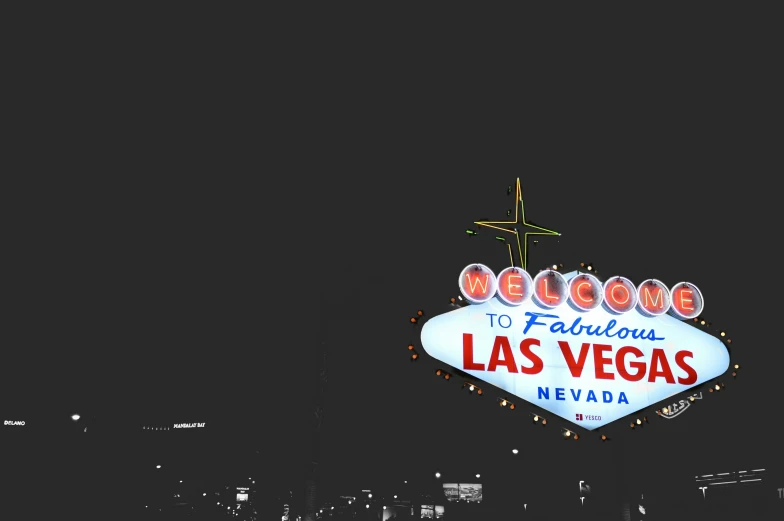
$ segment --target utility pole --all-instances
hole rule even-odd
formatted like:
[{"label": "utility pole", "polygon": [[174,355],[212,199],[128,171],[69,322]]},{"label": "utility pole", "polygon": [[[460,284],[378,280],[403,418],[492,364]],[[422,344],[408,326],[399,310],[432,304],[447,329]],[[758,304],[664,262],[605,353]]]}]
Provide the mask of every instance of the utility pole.
[{"label": "utility pole", "polygon": [[306,469],[305,484],[305,515],[303,521],[316,521],[317,501],[317,476],[320,448],[320,430],[324,416],[324,405],[326,390],[326,386],[328,381],[327,370],[327,355],[326,350],[322,354],[322,361],[319,374],[319,380],[317,394],[314,402],[312,422],[313,427],[312,434],[312,441],[311,460]]}]

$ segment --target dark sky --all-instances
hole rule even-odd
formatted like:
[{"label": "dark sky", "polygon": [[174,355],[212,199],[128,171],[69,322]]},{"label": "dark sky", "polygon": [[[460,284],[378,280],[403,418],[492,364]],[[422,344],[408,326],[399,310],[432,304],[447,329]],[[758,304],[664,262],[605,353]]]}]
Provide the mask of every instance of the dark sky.
[{"label": "dark sky", "polygon": [[[255,80],[215,57],[193,58],[194,70],[219,66],[228,96],[202,88],[177,89],[185,69],[142,69],[135,85],[117,79],[78,113],[48,98],[30,109],[52,121],[44,134],[30,113],[9,147],[19,152],[7,195],[3,415],[62,430],[61,420],[76,411],[109,424],[134,425],[154,419],[209,422],[222,428],[206,450],[217,468],[231,467],[249,447],[259,448],[270,482],[298,482],[310,448],[309,422],[322,351],[328,351],[329,383],[321,441],[321,474],[327,493],[428,479],[437,468],[448,478],[478,474],[501,490],[535,496],[554,483],[615,478],[606,461],[688,477],[697,473],[774,466],[777,434],[768,434],[780,364],[774,288],[778,258],[778,143],[771,135],[771,88],[763,68],[727,55],[696,68],[662,65],[661,75],[644,66],[617,78],[616,60],[568,52],[557,58],[537,57],[526,74],[504,62],[477,56],[422,64],[398,59],[357,72],[357,63],[374,63],[356,51],[331,55],[316,46],[292,60],[285,74]],[[407,319],[419,308],[431,316],[445,312],[460,270],[474,261],[503,269],[508,252],[489,236],[468,237],[463,231],[479,218],[502,218],[511,204],[505,188],[520,177],[529,220],[562,233],[561,238],[545,237],[529,253],[530,267],[591,262],[605,275],[620,274],[637,283],[647,278],[697,283],[706,298],[705,317],[729,331],[743,370],[738,380],[671,423],[654,418],[643,432],[630,432],[623,422],[609,429],[616,443],[608,447],[588,438],[566,446],[554,428],[546,431],[531,426],[524,406],[512,413],[498,409],[492,392],[482,400],[459,393],[459,380],[445,382],[432,375],[439,364],[427,357],[411,365],[406,345],[416,336]],[[114,95],[129,89],[134,94],[121,104]],[[127,444],[130,455],[148,450]],[[126,465],[142,464],[128,455]]]}]

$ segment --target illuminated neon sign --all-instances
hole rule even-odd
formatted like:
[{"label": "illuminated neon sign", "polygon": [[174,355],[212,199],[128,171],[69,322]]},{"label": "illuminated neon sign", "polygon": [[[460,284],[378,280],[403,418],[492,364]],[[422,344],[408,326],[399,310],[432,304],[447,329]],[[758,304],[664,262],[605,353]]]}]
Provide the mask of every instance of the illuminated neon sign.
[{"label": "illuminated neon sign", "polygon": [[7,421],[8,420],[4,421],[4,423],[5,426],[23,426],[25,425],[25,421]]},{"label": "illuminated neon sign", "polygon": [[669,287],[652,278],[636,286],[624,277],[612,276],[603,283],[594,275],[580,272],[562,274],[554,270],[545,270],[532,277],[524,270],[514,267],[504,269],[497,276],[484,264],[471,264],[460,272],[459,288],[470,305],[433,318],[424,324],[421,334],[422,346],[433,357],[590,430],[595,429],[723,374],[729,366],[729,353],[719,339],[682,321],[699,316],[704,306],[702,294],[694,284],[682,282]]},{"label": "illuminated neon sign", "polygon": [[693,284],[684,281],[676,284],[670,289],[657,279],[647,279],[636,288],[630,280],[620,276],[611,277],[603,284],[593,274],[581,273],[567,281],[562,274],[554,270],[541,271],[533,279],[525,270],[515,267],[505,268],[497,276],[484,264],[471,264],[460,272],[459,289],[467,301],[473,304],[483,304],[496,296],[504,303],[510,306],[519,306],[531,299],[541,306],[552,310],[568,304],[575,310],[586,312],[596,309],[602,305],[609,311],[616,314],[626,314],[635,309],[649,317],[660,316],[668,312],[679,319],[691,319],[701,315],[704,305],[701,291]]},{"label": "illuminated neon sign", "polygon": [[203,428],[205,425],[205,423],[181,423],[179,424],[175,424],[174,423],[173,428],[177,429],[178,428]]},{"label": "illuminated neon sign", "polygon": [[[421,331],[421,346],[433,357],[591,431],[724,374],[730,364],[729,351],[719,339],[683,321],[699,318],[704,308],[704,297],[697,286],[687,281],[668,286],[654,278],[636,284],[619,274],[601,281],[591,269],[563,274],[556,269],[543,270],[532,276],[526,269],[529,238],[562,235],[558,232],[531,223],[526,216],[520,180],[507,188],[507,195],[514,195],[514,210],[507,210],[507,220],[480,220],[473,224],[502,235],[495,238],[507,244],[510,266],[496,273],[482,263],[470,264],[459,273],[458,288],[469,305],[426,320]],[[473,237],[478,231],[466,230]]]}]

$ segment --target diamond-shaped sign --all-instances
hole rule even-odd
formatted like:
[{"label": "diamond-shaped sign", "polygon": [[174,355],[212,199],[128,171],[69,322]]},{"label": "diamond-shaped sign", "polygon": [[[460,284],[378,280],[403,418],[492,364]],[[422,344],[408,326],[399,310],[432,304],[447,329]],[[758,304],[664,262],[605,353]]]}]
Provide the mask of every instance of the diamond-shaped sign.
[{"label": "diamond-shaped sign", "polygon": [[[545,307],[532,298],[516,306],[508,305],[496,296],[486,302],[465,307],[434,317],[424,325],[421,334],[422,346],[429,355],[589,430],[593,430],[723,374],[729,366],[729,352],[720,340],[670,315],[646,316],[635,309],[623,314],[616,314],[601,306],[589,311],[580,310],[565,304],[555,308]],[[579,274],[573,272],[563,276],[568,280]]]}]

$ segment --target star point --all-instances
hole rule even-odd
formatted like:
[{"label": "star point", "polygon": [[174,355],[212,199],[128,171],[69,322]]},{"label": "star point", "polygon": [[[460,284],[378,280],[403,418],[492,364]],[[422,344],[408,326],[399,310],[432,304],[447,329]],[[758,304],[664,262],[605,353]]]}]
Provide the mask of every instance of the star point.
[{"label": "star point", "polygon": [[[561,233],[526,222],[524,204],[519,177],[516,182],[515,199],[515,217],[514,221],[492,221],[486,220],[473,222],[474,224],[514,234],[517,244],[521,267],[527,270],[527,248],[529,235],[548,235],[561,236]],[[518,225],[518,224],[538,230],[534,232],[525,232],[523,235],[523,243],[521,246],[520,233],[515,226],[511,229],[496,225]],[[511,245],[509,245],[510,259],[514,266],[514,261],[511,251]]]}]

